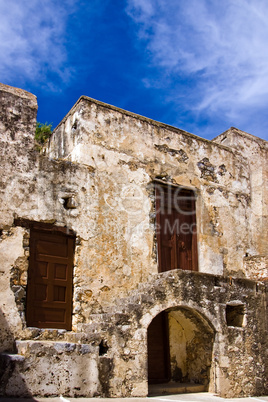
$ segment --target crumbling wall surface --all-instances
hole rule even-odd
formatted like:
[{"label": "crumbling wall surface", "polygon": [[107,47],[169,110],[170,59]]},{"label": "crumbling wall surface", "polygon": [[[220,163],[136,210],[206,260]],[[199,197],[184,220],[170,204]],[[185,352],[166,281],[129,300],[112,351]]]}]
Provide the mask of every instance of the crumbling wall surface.
[{"label": "crumbling wall surface", "polygon": [[193,310],[185,308],[179,308],[168,312],[169,330],[170,363],[171,375],[171,380],[182,383],[196,383],[204,385],[207,390],[209,385],[214,339],[214,331],[210,324],[201,316],[194,313]]},{"label": "crumbling wall surface", "polygon": [[[268,218],[268,188],[267,184],[268,178],[268,149],[267,142],[250,134],[233,127],[228,130],[214,139],[218,143],[226,145],[241,155],[247,158],[250,174],[250,193],[251,201],[249,213],[249,229],[251,233],[251,245],[246,256],[250,258],[245,260],[247,274],[249,274],[248,263],[251,256],[254,260],[256,268],[258,258],[259,258],[260,278],[268,277],[267,269],[265,274],[262,268],[264,256],[267,256],[268,248],[268,237],[267,232]],[[253,270],[253,278],[256,274],[256,269]]]},{"label": "crumbling wall surface", "polygon": [[[0,352],[7,351],[11,352],[14,351],[14,338],[22,328],[21,311],[18,311],[16,300],[25,299],[25,286],[26,284],[25,269],[28,265],[27,259],[25,260],[23,245],[23,236],[24,230],[21,228],[11,228],[7,231],[3,232],[1,241],[0,242],[0,259],[1,263],[0,272],[0,277],[1,311],[0,318],[1,322],[0,341]],[[22,274],[21,283],[14,281],[11,286],[11,270],[16,271],[15,262],[20,265]]]},{"label": "crumbling wall surface", "polygon": [[[79,284],[83,279],[83,270],[87,271],[87,265],[82,265],[85,261],[80,261],[79,256],[81,245],[94,235],[95,226],[94,219],[93,202],[89,195],[92,191],[94,178],[90,170],[68,162],[62,162],[50,161],[46,158],[40,157],[38,161],[38,170],[35,175],[36,189],[34,195],[34,205],[31,205],[30,199],[26,210],[15,209],[15,215],[11,224],[3,225],[0,242],[0,256],[2,263],[0,270],[1,279],[0,284],[1,296],[1,307],[3,315],[9,323],[9,329],[15,338],[20,339],[25,337],[25,329],[27,325],[25,318],[26,295],[29,259],[30,226],[32,221],[43,222],[53,225],[70,228],[76,233],[76,252],[74,262],[74,279],[75,285],[74,296],[76,300],[81,292]],[[5,343],[9,340],[1,330],[0,337],[3,337],[1,345],[2,352],[11,348]],[[81,309],[80,303],[74,302],[74,308],[78,308],[78,313]],[[72,200],[72,208],[65,207],[68,200]],[[85,208],[77,208],[85,204]],[[84,185],[80,186],[81,180]],[[85,282],[85,291],[87,286]]]},{"label": "crumbling wall surface", "polygon": [[[23,91],[0,85],[0,94],[3,107],[0,122],[1,181],[0,228],[0,273],[1,309],[0,353],[6,352],[3,366],[4,392],[10,395],[53,395],[60,393],[71,396],[146,396],[148,391],[147,376],[147,329],[154,316],[167,309],[170,318],[182,326],[190,320],[189,331],[181,334],[186,340],[182,350],[186,358],[180,359],[178,348],[173,346],[173,374],[178,380],[181,369],[182,377],[206,382],[210,390],[225,396],[257,395],[267,392],[264,371],[265,314],[264,285],[242,277],[257,279],[261,260],[265,279],[263,249],[257,249],[257,240],[249,225],[260,221],[252,217],[252,185],[251,170],[247,157],[227,147],[204,140],[182,131],[82,97],[56,130],[47,149],[47,155],[40,155],[34,148],[34,134],[37,105],[35,97]],[[72,331],[28,327],[25,318],[29,248],[32,222],[40,222],[72,230],[77,235],[74,256]],[[158,274],[155,229],[155,180],[194,189],[196,196],[196,207],[199,254],[199,273],[177,270]],[[172,323],[172,339],[177,339],[177,334]],[[206,347],[204,343],[213,339],[213,345]],[[205,357],[202,361],[198,355],[204,350]],[[192,363],[191,356],[198,361],[196,366]],[[40,378],[35,382],[37,372]]]},{"label": "crumbling wall surface", "polygon": [[[15,301],[25,299],[25,292],[26,278],[25,273],[28,263],[23,244],[25,229],[13,227],[14,217],[18,211],[23,214],[23,211],[28,210],[34,200],[35,176],[37,171],[36,158],[36,153],[34,149],[34,137],[36,122],[37,104],[35,96],[25,91],[0,84],[0,153],[1,163],[0,186],[0,258],[1,262],[0,271],[0,284],[1,300],[0,304],[1,314],[0,351],[14,351],[14,339],[22,328],[21,312]],[[16,266],[20,266],[22,275],[20,284],[10,278],[15,275]]]},{"label": "crumbling wall surface", "polygon": [[[77,249],[92,236],[96,230],[95,217],[97,189],[94,185],[94,170],[65,161],[54,161],[40,155],[35,148],[34,133],[35,133],[37,104],[35,96],[19,89],[6,86],[1,84],[0,89],[1,104],[0,121],[0,145],[1,163],[0,186],[0,249],[1,265],[0,269],[1,311],[0,319],[9,324],[7,329],[3,324],[0,336],[0,352],[14,349],[13,339],[25,338],[25,308],[29,252],[30,222],[43,222],[72,229],[77,235]],[[79,253],[77,251],[75,260],[74,277],[77,286],[75,293],[79,293],[79,283],[84,273],[77,272],[77,264]]]},{"label": "crumbling wall surface", "polygon": [[268,276],[268,259],[267,255],[256,255],[252,256],[248,256],[244,258],[244,268],[246,277],[249,278],[254,279],[258,281],[267,280]]},{"label": "crumbling wall surface", "polygon": [[[96,223],[103,228],[94,240],[104,250],[110,269],[117,274],[119,265],[132,278],[133,271],[140,272],[140,280],[144,280],[151,272],[157,272],[155,256],[152,251],[154,246],[154,205],[153,182],[156,178],[163,181],[191,188],[197,192],[197,223],[199,254],[199,270],[203,272],[237,276],[244,276],[243,256],[249,255],[253,246],[250,225],[251,194],[250,189],[251,178],[248,161],[243,155],[221,145],[200,138],[185,132],[83,97],[78,102],[55,131],[47,150],[48,156],[54,158],[61,158],[86,165],[94,170],[99,190],[99,216]],[[97,254],[90,259],[96,261],[95,266],[104,267],[103,255]],[[116,253],[115,258],[109,244]],[[111,287],[106,282],[104,286]]]},{"label": "crumbling wall surface", "polygon": [[[264,329],[263,333],[265,334],[264,339],[266,339],[266,345],[264,355],[264,361],[266,362],[265,369],[265,375],[264,373],[265,378],[268,378],[268,318],[267,320],[268,314],[268,283],[266,280],[265,284],[266,292],[266,301],[264,301],[264,310],[266,319],[264,320],[263,325]],[[267,392],[268,394],[268,391]]]},{"label": "crumbling wall surface", "polygon": [[[155,275],[146,283],[142,283],[136,291],[131,291],[127,297],[114,301],[107,312],[102,314],[92,314],[88,323],[78,324],[77,333],[51,330],[36,330],[32,341],[26,340],[17,342],[18,353],[25,359],[19,362],[7,384],[6,391],[9,395],[17,396],[21,389],[29,390],[34,395],[52,396],[61,393],[67,396],[142,397],[148,395],[147,362],[147,329],[153,318],[163,311],[167,311],[180,327],[180,331],[171,333],[172,351],[172,369],[175,381],[182,382],[187,379],[206,385],[210,391],[218,394],[223,397],[240,397],[248,395],[264,395],[268,392],[265,373],[266,339],[263,335],[265,331],[265,292],[264,285],[260,283],[256,289],[256,282],[244,279],[233,279],[187,271],[175,270]],[[243,317],[242,321],[234,316],[228,321],[226,316],[227,306],[243,306]],[[185,345],[180,344],[185,356],[179,356],[177,338],[180,334],[187,339]],[[55,338],[55,331],[62,340],[42,340],[42,336]],[[185,378],[178,378],[182,373]]]},{"label": "crumbling wall surface", "polygon": [[[166,311],[178,320],[178,325],[185,326],[186,322],[190,329],[183,334],[189,339],[189,349],[185,351],[185,362],[181,365],[179,360],[173,362],[172,372],[181,370],[187,378],[192,375],[198,381],[209,382],[209,391],[217,393],[224,397],[231,397],[249,395],[259,395],[267,393],[267,386],[265,374],[265,364],[266,342],[264,325],[266,313],[264,309],[265,293],[264,285],[260,283],[257,291],[255,281],[224,278],[206,274],[177,270],[155,275],[149,282],[141,284],[136,292],[131,292],[128,298],[119,299],[110,308],[109,312],[101,315],[92,315],[89,324],[80,324],[79,331],[87,333],[98,332],[100,347],[99,369],[105,391],[104,396],[114,397],[119,396],[147,396],[147,328],[154,317],[162,311]],[[243,306],[243,320],[227,322],[226,311],[228,305]],[[202,349],[207,352],[202,356],[195,354]],[[195,373],[197,367],[203,369]],[[213,344],[207,345],[208,340]],[[174,344],[175,349],[180,346]],[[177,363],[177,370],[173,367]]]},{"label": "crumbling wall surface", "polygon": [[14,213],[18,210],[23,211],[24,209],[28,210],[28,203],[32,204],[34,201],[34,197],[36,166],[36,153],[34,149],[34,136],[36,124],[37,102],[35,96],[25,91],[15,88],[0,84],[0,102],[1,106],[0,115],[0,151],[1,165],[0,188],[1,203],[0,206],[0,227],[12,225],[14,217]]}]

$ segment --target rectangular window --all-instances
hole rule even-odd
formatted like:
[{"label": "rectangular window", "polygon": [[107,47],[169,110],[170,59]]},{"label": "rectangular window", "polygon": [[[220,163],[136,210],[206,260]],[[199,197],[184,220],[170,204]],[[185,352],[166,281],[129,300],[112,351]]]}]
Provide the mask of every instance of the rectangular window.
[{"label": "rectangular window", "polygon": [[27,325],[42,328],[54,328],[70,330],[72,325],[71,321],[72,317],[72,289],[73,267],[74,243],[74,236],[70,235],[51,229],[43,229],[31,228],[30,235],[30,256],[28,276],[27,292],[26,315]]},{"label": "rectangular window", "polygon": [[159,272],[162,272],[174,269],[192,270],[197,271],[198,269],[197,246],[196,225],[195,193],[191,190],[174,186],[155,183],[156,215],[156,228]]}]

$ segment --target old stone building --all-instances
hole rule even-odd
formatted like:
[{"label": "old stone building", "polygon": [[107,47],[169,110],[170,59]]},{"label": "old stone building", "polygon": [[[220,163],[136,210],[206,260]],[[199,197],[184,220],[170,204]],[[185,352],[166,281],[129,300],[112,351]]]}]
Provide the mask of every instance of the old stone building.
[{"label": "old stone building", "polygon": [[35,96],[24,91],[1,84],[0,151],[1,155],[0,272],[0,358],[1,394],[12,396],[41,395],[92,396],[144,396],[166,383],[174,390],[207,390],[225,397],[260,395],[267,393],[267,235],[267,145],[265,141],[234,128],[209,141],[181,130],[82,96],[55,130],[49,142],[40,153],[36,148],[34,138],[36,122],[37,102]]}]

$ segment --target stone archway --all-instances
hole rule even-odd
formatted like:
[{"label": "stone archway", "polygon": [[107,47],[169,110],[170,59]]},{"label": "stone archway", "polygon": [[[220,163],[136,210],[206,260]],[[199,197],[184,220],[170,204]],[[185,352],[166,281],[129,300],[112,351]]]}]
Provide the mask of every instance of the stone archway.
[{"label": "stone archway", "polygon": [[148,352],[148,375],[149,393],[152,388],[152,384],[167,383],[181,386],[183,390],[185,384],[196,384],[200,385],[200,390],[207,391],[209,387],[211,371],[212,355],[214,339],[214,330],[211,324],[199,313],[195,310],[187,307],[176,307],[167,309],[159,313],[151,322],[148,328],[147,344]]}]

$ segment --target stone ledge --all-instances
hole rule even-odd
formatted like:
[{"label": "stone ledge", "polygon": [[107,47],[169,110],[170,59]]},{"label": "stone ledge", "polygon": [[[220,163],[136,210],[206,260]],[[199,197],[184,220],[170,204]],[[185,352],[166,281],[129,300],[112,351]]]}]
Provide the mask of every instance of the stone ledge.
[{"label": "stone ledge", "polygon": [[35,104],[36,104],[36,99],[37,99],[35,95],[24,90],[19,88],[13,87],[10,86],[2,83],[0,83],[0,91],[3,92],[9,93],[18,97],[30,100]]},{"label": "stone ledge", "polygon": [[96,347],[88,344],[82,344],[65,342],[45,341],[24,340],[22,341],[16,341],[16,345],[19,355],[26,356],[34,354],[40,356],[44,354],[48,355],[52,353],[53,354],[76,354],[80,355],[96,353]]},{"label": "stone ledge", "polygon": [[13,354],[5,353],[1,353],[0,356],[5,359],[9,361],[18,362],[23,362],[25,359],[25,357],[19,354]]}]

